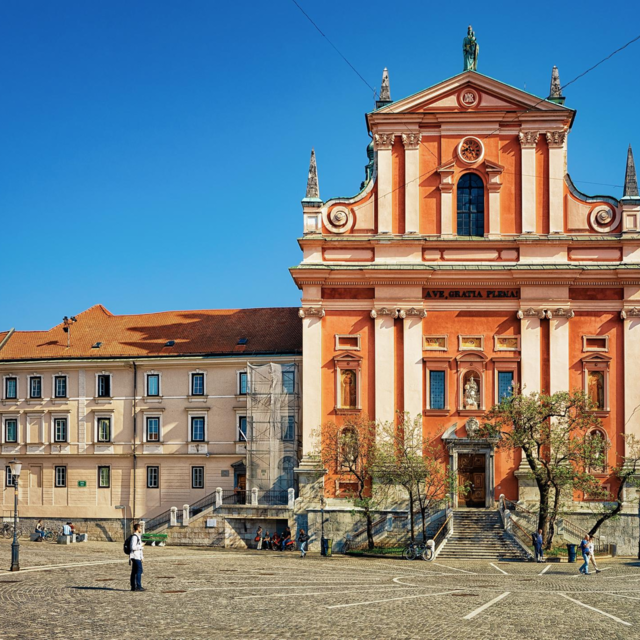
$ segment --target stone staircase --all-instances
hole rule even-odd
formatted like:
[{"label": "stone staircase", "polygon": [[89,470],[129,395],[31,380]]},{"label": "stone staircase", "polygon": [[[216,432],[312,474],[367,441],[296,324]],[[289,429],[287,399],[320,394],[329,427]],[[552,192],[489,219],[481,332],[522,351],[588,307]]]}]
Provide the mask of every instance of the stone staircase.
[{"label": "stone staircase", "polygon": [[454,528],[452,534],[438,555],[438,559],[459,559],[494,560],[498,559],[517,560],[524,560],[525,556],[520,548],[515,542],[511,542],[503,530],[498,510],[469,509],[454,511]]}]

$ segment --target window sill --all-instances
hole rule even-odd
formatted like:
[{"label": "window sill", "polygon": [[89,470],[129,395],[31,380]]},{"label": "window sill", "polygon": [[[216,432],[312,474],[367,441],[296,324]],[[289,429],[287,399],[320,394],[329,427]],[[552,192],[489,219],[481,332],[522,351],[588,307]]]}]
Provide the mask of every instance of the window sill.
[{"label": "window sill", "polygon": [[426,416],[445,416],[449,415],[450,411],[451,410],[444,408],[446,409],[427,409],[423,410],[423,415]]},{"label": "window sill", "polygon": [[51,399],[51,403],[55,405],[59,405],[68,404],[69,402],[69,398],[67,397],[61,398],[63,397],[59,397],[57,398],[53,398]]},{"label": "window sill", "polygon": [[609,417],[610,413],[610,410],[594,410],[589,412],[597,417]]},{"label": "window sill", "polygon": [[485,410],[481,408],[477,409],[458,409],[458,414],[461,416],[482,416],[485,412]]},{"label": "window sill", "polygon": [[191,402],[206,402],[208,398],[206,395],[195,395],[197,396],[189,395],[191,396],[187,396],[188,401]]},{"label": "window sill", "polygon": [[97,404],[109,404],[113,401],[113,397],[94,397],[94,402]]},{"label": "window sill", "polygon": [[1,402],[2,402],[3,405],[14,405],[19,403],[21,401],[17,398],[3,398]]},{"label": "window sill", "polygon": [[28,399],[27,400],[27,404],[33,405],[36,404],[41,404],[45,401],[44,400],[43,398],[30,398]]},{"label": "window sill", "polygon": [[141,399],[146,403],[159,403],[163,400],[162,396],[145,396]]},{"label": "window sill", "polygon": [[361,412],[363,410],[360,408],[342,408],[336,407],[335,406],[334,411],[337,415],[344,415],[357,414]]}]

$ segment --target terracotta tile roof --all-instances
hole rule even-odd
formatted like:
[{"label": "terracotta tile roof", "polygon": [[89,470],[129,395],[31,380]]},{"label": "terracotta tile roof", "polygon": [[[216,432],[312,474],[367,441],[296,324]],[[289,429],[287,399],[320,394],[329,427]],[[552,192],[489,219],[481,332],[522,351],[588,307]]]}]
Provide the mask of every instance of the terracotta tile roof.
[{"label": "terracotta tile roof", "polygon": [[[223,310],[176,311],[135,315],[114,315],[101,305],[96,305],[75,316],[78,321],[71,326],[70,348],[67,348],[67,337],[62,323],[47,331],[15,331],[0,351],[0,361],[40,359],[124,357],[231,354],[243,353],[246,357],[255,354],[302,353],[302,327],[296,308],[268,308]],[[238,341],[246,337],[246,344],[239,348]],[[164,346],[170,340],[175,341],[174,346]],[[91,347],[98,342],[102,343],[99,349]],[[0,341],[8,332],[0,333]]]}]

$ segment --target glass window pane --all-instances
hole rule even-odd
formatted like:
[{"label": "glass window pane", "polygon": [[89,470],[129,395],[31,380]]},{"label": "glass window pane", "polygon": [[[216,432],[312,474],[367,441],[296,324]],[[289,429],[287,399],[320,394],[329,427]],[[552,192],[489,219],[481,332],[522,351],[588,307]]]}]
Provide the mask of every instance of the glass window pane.
[{"label": "glass window pane", "polygon": [[99,467],[98,472],[99,488],[109,488],[110,484],[110,467]]},{"label": "glass window pane", "polygon": [[56,419],[54,425],[54,440],[57,442],[66,442],[67,438],[67,419]]},{"label": "glass window pane", "polygon": [[63,398],[67,396],[67,380],[66,376],[55,376],[55,397],[59,398]]},{"label": "glass window pane", "polygon": [[244,395],[246,395],[247,391],[247,373],[243,372],[242,371],[239,375],[239,394]]},{"label": "glass window pane", "polygon": [[111,397],[110,386],[110,375],[98,375],[98,397]]},{"label": "glass window pane", "polygon": [[284,392],[289,393],[294,393],[295,381],[295,371],[282,371],[282,380],[283,388]]},{"label": "glass window pane", "polygon": [[445,409],[445,371],[439,371],[430,371],[429,375],[430,389],[430,409]]},{"label": "glass window pane", "polygon": [[501,401],[503,398],[512,396],[513,390],[513,372],[509,371],[498,371],[498,401]]},{"label": "glass window pane", "polygon": [[147,420],[147,441],[159,441],[159,418],[155,417],[148,417]]},{"label": "glass window pane", "polygon": [[147,484],[148,488],[159,488],[159,467],[155,466],[147,467]]},{"label": "glass window pane", "polygon": [[192,395],[204,395],[204,374],[198,373],[192,375]]},{"label": "glass window pane", "polygon": [[204,467],[192,467],[192,488],[204,488]]},{"label": "glass window pane", "polygon": [[99,418],[98,423],[98,440],[102,442],[106,442],[110,441],[110,418]]},{"label": "glass window pane", "polygon": [[159,376],[156,374],[151,374],[147,376],[147,396],[159,396]]},{"label": "glass window pane", "polygon": [[31,377],[30,380],[30,398],[41,398],[41,377]]},{"label": "glass window pane", "polygon": [[66,467],[62,466],[55,466],[55,487],[66,487]]},{"label": "glass window pane", "polygon": [[204,441],[204,418],[200,417],[193,417],[191,425],[192,425],[192,441]]},{"label": "glass window pane", "polygon": [[17,378],[6,378],[5,385],[5,395],[7,399],[17,399]]},{"label": "glass window pane", "polygon": [[294,440],[295,436],[295,416],[291,415],[282,417],[283,434],[282,436],[283,440]]},{"label": "glass window pane", "polygon": [[238,423],[238,441],[247,441],[247,420],[246,416],[240,416]]},{"label": "glass window pane", "polygon": [[13,443],[17,442],[17,420],[13,419],[9,419],[5,421],[5,431],[6,429],[5,437],[6,441]]}]

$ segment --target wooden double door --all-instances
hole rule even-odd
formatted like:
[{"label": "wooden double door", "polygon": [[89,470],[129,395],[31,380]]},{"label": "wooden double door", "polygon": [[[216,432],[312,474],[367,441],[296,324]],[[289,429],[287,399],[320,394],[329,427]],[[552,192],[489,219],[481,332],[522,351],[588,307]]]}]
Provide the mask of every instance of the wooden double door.
[{"label": "wooden double door", "polygon": [[458,497],[458,507],[483,508],[486,506],[486,454],[458,454],[458,480],[460,489]]}]

